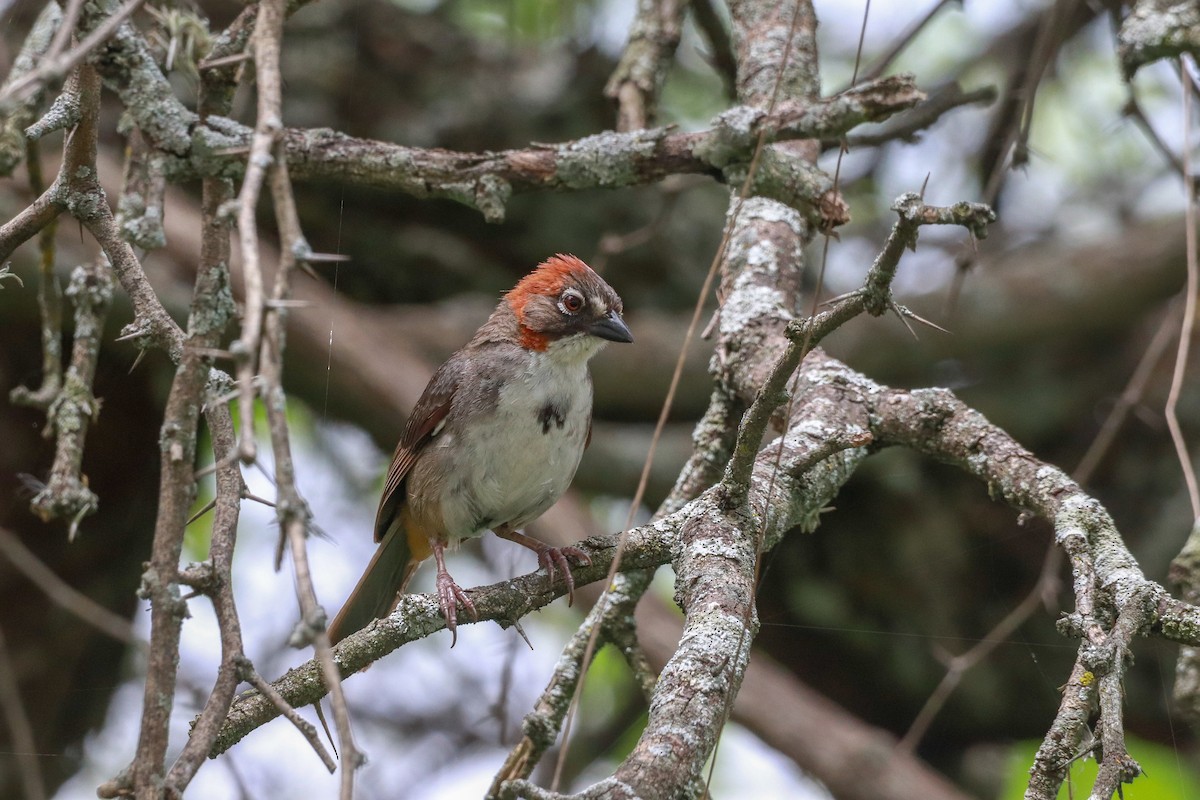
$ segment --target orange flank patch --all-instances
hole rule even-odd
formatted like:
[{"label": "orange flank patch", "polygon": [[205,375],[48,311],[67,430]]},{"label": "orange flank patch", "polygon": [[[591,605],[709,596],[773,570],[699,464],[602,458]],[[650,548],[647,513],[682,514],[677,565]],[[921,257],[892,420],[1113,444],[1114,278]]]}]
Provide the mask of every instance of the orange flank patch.
[{"label": "orange flank patch", "polygon": [[409,559],[411,563],[415,564],[429,558],[432,554],[432,548],[429,534],[424,526],[420,525],[412,516],[406,506],[403,512],[403,525],[409,550]]}]

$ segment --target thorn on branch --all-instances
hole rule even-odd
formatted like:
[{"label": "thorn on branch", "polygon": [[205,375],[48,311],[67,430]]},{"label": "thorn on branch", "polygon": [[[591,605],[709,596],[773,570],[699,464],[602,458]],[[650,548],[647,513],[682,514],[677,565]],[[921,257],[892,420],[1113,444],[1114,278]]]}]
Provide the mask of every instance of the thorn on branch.
[{"label": "thorn on branch", "polygon": [[341,254],[319,253],[310,252],[303,256],[297,256],[299,260],[311,263],[319,263],[348,262],[352,260],[350,256]]},{"label": "thorn on branch", "polygon": [[257,672],[250,661],[243,654],[237,658],[239,677],[249,683],[265,697],[299,730],[332,775],[336,770],[337,764],[325,749],[314,726],[302,718],[280,693]]},{"label": "thorn on branch", "polygon": [[898,197],[891,207],[899,216],[883,248],[870,269],[865,285],[861,290],[867,312],[877,317],[888,310],[892,301],[890,288],[902,253],[905,249],[915,250],[919,228],[923,225],[957,225],[965,227],[977,239],[987,238],[987,225],[995,221],[995,213],[988,205],[980,203],[960,202],[948,207],[932,206],[924,203],[919,194],[910,192]]},{"label": "thorn on branch", "polygon": [[253,59],[252,53],[247,52],[243,52],[226,56],[205,60],[198,65],[198,68],[201,72],[241,63]]}]

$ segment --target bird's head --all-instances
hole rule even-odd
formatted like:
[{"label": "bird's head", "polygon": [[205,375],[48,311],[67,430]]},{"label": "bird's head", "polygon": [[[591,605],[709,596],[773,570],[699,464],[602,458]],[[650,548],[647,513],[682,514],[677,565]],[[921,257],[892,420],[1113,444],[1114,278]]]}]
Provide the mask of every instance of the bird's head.
[{"label": "bird's head", "polygon": [[573,255],[558,254],[544,261],[506,294],[505,299],[517,320],[521,346],[536,351],[567,349],[576,350],[586,357],[598,350],[605,340],[626,343],[634,341],[632,335],[622,318],[623,305],[620,297],[604,280],[581,260]]}]

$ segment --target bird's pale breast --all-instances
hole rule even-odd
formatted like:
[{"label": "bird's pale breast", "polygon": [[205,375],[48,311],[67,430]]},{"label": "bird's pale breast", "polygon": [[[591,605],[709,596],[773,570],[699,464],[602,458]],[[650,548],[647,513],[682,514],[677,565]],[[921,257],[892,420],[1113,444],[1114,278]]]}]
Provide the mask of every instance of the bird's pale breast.
[{"label": "bird's pale breast", "polygon": [[[474,414],[471,426],[459,425],[453,411],[444,428],[420,457],[408,482],[410,510],[425,518],[436,517],[450,542],[474,536],[504,523],[518,529],[541,515],[561,496],[573,479],[585,446],[591,412],[592,388],[586,358],[563,358],[561,353],[526,353],[527,367],[499,385],[490,398],[491,413]],[[432,480],[437,473],[445,476],[444,480]]]}]

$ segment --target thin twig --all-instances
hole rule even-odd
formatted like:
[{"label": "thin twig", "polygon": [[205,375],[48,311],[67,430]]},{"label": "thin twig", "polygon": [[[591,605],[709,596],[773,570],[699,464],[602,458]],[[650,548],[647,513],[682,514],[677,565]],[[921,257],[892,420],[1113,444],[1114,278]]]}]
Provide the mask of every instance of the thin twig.
[{"label": "thin twig", "polygon": [[[91,52],[109,39],[117,30],[142,4],[145,0],[129,0],[83,39],[78,46],[58,57],[44,61],[34,70],[11,84],[0,96],[0,109],[4,109],[13,102],[19,102],[48,83],[60,79],[82,62]],[[60,30],[69,30],[65,24]]]},{"label": "thin twig", "polygon": [[[258,185],[252,187],[249,170],[240,200],[239,223],[247,279],[246,298],[248,309],[252,298],[263,330],[248,312],[242,338],[242,347],[261,341],[261,352],[250,352],[238,371],[241,378],[249,375],[256,358],[263,377],[266,410],[276,474],[276,512],[281,530],[280,555],[285,541],[294,567],[301,619],[291,637],[294,646],[312,645],[325,683],[329,689],[341,753],[340,799],[349,800],[353,797],[355,772],[364,760],[355,743],[348,708],[326,628],[325,611],[319,604],[312,581],[306,545],[311,525],[311,512],[297,489],[285,409],[286,399],[282,385],[283,356],[285,345],[284,325],[290,293],[290,277],[299,257],[311,251],[302,235],[291,187],[286,157],[276,135],[281,128],[282,82],[279,62],[287,0],[270,0],[261,4],[254,42],[259,102],[257,130],[251,154],[251,170],[257,161],[262,166],[256,177]],[[264,303],[257,254],[250,254],[248,247],[258,248],[253,211],[264,174],[269,174],[271,195],[282,242],[270,306]],[[244,426],[240,452],[243,458],[254,451],[247,447],[246,433],[253,435],[252,427]],[[241,399],[246,406],[251,397],[243,392]]]},{"label": "thin twig", "polygon": [[1058,29],[1068,15],[1076,0],[1058,0],[1043,13],[1020,88],[1012,91],[1012,96],[1019,105],[1019,116],[1002,135],[1003,141],[997,152],[991,172],[987,177],[982,195],[984,202],[994,204],[1003,185],[1006,170],[1018,168],[1028,162],[1028,139],[1031,129],[1036,97],[1043,76],[1063,38],[1058,36]]},{"label": "thin twig", "polygon": [[715,6],[715,0],[691,0],[692,18],[696,25],[708,42],[711,49],[708,55],[708,59],[721,79],[727,96],[732,100],[736,95],[737,62],[732,48],[730,33]]},{"label": "thin twig", "polygon": [[238,453],[245,464],[255,461],[254,412],[256,363],[259,355],[264,309],[263,275],[260,265],[256,213],[260,195],[282,127],[279,62],[284,14],[276,2],[262,7],[271,9],[270,17],[260,12],[252,44],[256,66],[257,98],[257,118],[242,186],[238,196],[238,231],[242,263],[243,285],[243,323],[240,338],[229,347],[238,359],[237,376],[239,387],[238,403],[241,430]]},{"label": "thin twig", "polygon": [[[961,6],[963,0],[940,0],[937,4],[931,7],[925,15],[904,32],[893,42],[892,46],[863,72],[862,76],[863,80],[870,81],[882,75],[902,52],[909,46],[941,11],[945,7],[952,3],[957,3]],[[859,54],[856,58],[856,73],[858,60],[861,56],[862,40],[860,36]],[[857,81],[852,80],[851,86]]]},{"label": "thin twig", "polygon": [[56,182],[32,203],[7,222],[0,226],[0,263],[8,259],[15,249],[54,222],[63,209],[57,198],[58,187]]},{"label": "thin twig", "polygon": [[973,646],[965,652],[952,657],[941,681],[923,705],[897,746],[900,751],[913,753],[938,714],[955,690],[965,674],[984,660],[998,646],[1006,641],[1043,603],[1046,595],[1046,586],[1058,581],[1058,572],[1062,562],[1061,551],[1052,545],[1044,561],[1038,579],[1023,600]]},{"label": "thin twig", "polygon": [[1123,111],[1125,115],[1132,118],[1154,148],[1173,171],[1182,176],[1186,180],[1187,172],[1179,156],[1160,136],[1138,102],[1136,96],[1131,92]]},{"label": "thin twig", "polygon": [[291,706],[287,702],[278,691],[247,663],[243,670],[247,681],[276,706],[284,717],[296,727],[316,753],[331,774],[336,771],[337,765],[324,746],[316,727],[305,719]]},{"label": "thin twig", "polygon": [[968,105],[989,105],[997,99],[997,89],[993,86],[986,86],[966,92],[956,83],[952,83],[931,92],[926,100],[887,121],[876,132],[845,136],[845,146],[851,149],[876,146],[897,140],[910,141],[917,139],[919,133],[937,123],[949,111]]},{"label": "thin twig", "polygon": [[1190,499],[1193,520],[1200,520],[1200,489],[1176,411],[1178,402],[1185,380],[1192,337],[1195,330],[1197,294],[1200,289],[1200,265],[1197,261],[1196,225],[1197,221],[1194,179],[1191,174],[1190,147],[1192,129],[1191,108],[1191,93],[1186,86],[1188,78],[1182,59],[1180,65],[1181,80],[1185,85],[1183,93],[1183,118],[1184,132],[1182,152],[1186,209],[1185,214],[1186,268],[1187,269],[1186,298],[1174,370],[1165,409],[1166,419]]},{"label": "thin twig", "polygon": [[43,592],[52,602],[113,639],[130,645],[138,641],[128,620],[106,608],[74,588],[61,579],[21,542],[17,535],[5,528],[0,527],[0,551],[20,572]]},{"label": "thin twig", "polygon": [[38,756],[33,730],[20,695],[20,689],[15,668],[2,629],[0,629],[0,706],[9,735],[19,780],[27,800],[43,800],[47,797],[46,788],[38,764]]},{"label": "thin twig", "polygon": [[[39,271],[38,304],[41,324],[42,362],[42,382],[38,389],[31,390],[18,386],[9,393],[13,404],[29,405],[46,411],[62,386],[62,293],[54,271],[56,219],[49,222],[39,233]],[[31,189],[40,196],[45,189],[40,160],[40,147],[35,140],[27,143],[26,163]]]},{"label": "thin twig", "polygon": [[1127,384],[1073,473],[1073,477],[1082,484],[1088,484],[1099,465],[1111,447],[1130,412],[1142,402],[1148,382],[1161,361],[1177,331],[1184,303],[1183,298],[1177,298],[1167,308],[1152,339],[1135,368]]},{"label": "thin twig", "polygon": [[83,4],[83,0],[69,0],[66,5],[60,26],[44,57],[48,61],[53,60],[63,52],[69,44],[75,32],[76,27]]}]

